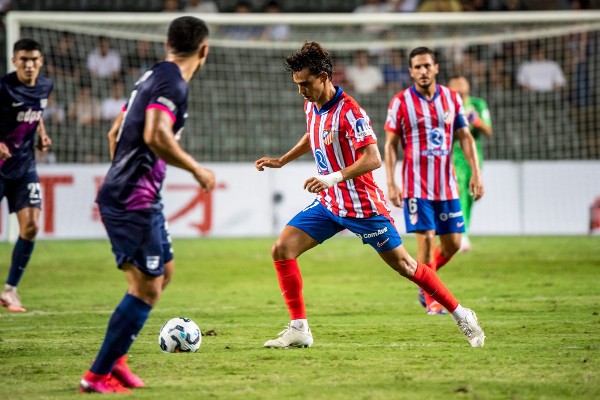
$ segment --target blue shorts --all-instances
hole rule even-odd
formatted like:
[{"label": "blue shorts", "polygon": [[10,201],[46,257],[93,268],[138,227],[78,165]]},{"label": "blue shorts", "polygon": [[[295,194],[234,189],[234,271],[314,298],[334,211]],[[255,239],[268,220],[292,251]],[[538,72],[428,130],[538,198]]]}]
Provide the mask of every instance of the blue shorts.
[{"label": "blue shorts", "polygon": [[461,233],[465,232],[465,223],[462,212],[459,199],[443,201],[434,201],[418,198],[404,198],[403,203],[406,229],[408,233],[429,230],[435,230],[437,235],[441,235],[453,233]]},{"label": "blue shorts", "polygon": [[0,200],[5,197],[7,198],[9,210],[10,213],[17,212],[25,208],[41,208],[42,196],[41,186],[39,182],[39,178],[36,171],[31,171],[17,179],[0,179]]},{"label": "blue shorts", "polygon": [[402,244],[401,238],[397,230],[391,217],[383,215],[379,215],[368,218],[343,218],[336,215],[331,212],[316,199],[314,202],[292,218],[288,225],[302,230],[320,244],[332,237],[344,229],[348,229],[362,239],[363,244],[369,244],[378,252],[383,252],[394,249]]},{"label": "blue shorts", "polygon": [[147,275],[154,276],[160,276],[164,274],[164,264],[174,259],[171,241],[163,214],[159,211],[142,210],[122,211],[99,205],[100,214],[110,240],[112,248],[118,267],[122,267],[124,263],[130,263],[134,265]]}]

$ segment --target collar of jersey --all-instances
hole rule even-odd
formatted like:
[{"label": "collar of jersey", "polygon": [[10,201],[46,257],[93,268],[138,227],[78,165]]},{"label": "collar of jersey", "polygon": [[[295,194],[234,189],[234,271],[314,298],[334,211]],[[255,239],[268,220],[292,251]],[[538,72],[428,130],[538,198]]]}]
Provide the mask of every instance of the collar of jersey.
[{"label": "collar of jersey", "polygon": [[418,97],[428,102],[432,102],[435,101],[438,96],[440,92],[440,89],[438,84],[436,84],[436,91],[433,97],[430,99],[425,98],[421,93],[417,91],[414,84],[409,88],[418,96]]},{"label": "collar of jersey", "polygon": [[315,113],[318,114],[322,114],[330,110],[337,102],[342,94],[343,94],[343,90],[339,87],[335,85],[336,91],[336,93],[332,99],[323,105],[323,107],[319,110],[318,111],[315,105],[313,105]]}]

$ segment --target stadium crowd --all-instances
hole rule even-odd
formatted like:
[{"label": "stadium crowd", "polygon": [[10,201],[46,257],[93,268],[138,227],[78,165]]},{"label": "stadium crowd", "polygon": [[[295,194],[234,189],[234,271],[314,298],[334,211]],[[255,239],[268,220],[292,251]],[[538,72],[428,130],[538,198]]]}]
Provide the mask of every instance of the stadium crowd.
[{"label": "stadium crowd", "polygon": [[[106,37],[95,38],[96,42],[80,46],[81,36],[65,31],[45,45],[45,73],[56,81],[55,98],[51,99],[45,118],[54,123],[67,122],[76,126],[81,135],[88,135],[93,131],[110,123],[125,101],[127,89],[136,78],[163,56],[162,44],[141,40],[124,46],[120,41]],[[561,48],[548,53],[545,40],[512,41],[499,45],[454,46],[436,49],[441,62],[440,81],[445,83],[450,77],[460,74],[468,78],[474,88],[485,87],[489,94],[520,90],[533,94],[554,92],[580,114],[579,121],[587,121],[587,114],[593,98],[589,72],[593,49],[599,39],[583,33],[571,35],[561,42]],[[205,1],[201,0],[155,0],[144,3],[144,11],[211,13],[352,12],[356,13],[419,12],[466,12],[587,9],[600,7],[600,0],[375,0],[298,2],[282,0]],[[335,61],[334,83],[357,95],[389,94],[409,85],[411,81],[404,49],[383,50],[359,48],[341,55]],[[289,26],[282,24],[270,26],[222,26],[214,33],[218,37],[233,40],[285,41],[298,39],[291,36]],[[96,11],[100,2],[84,1],[0,1],[0,10],[4,13],[14,10],[46,10]],[[369,26],[364,34],[385,39],[393,38],[394,33],[379,26]],[[138,11],[131,8],[135,2],[117,1],[111,2],[114,11]],[[105,161],[92,151],[76,160],[83,162]],[[5,73],[6,63],[4,58],[0,63],[0,73]],[[57,158],[51,156],[42,161],[53,162]],[[2,31],[0,39],[6,40]]]}]

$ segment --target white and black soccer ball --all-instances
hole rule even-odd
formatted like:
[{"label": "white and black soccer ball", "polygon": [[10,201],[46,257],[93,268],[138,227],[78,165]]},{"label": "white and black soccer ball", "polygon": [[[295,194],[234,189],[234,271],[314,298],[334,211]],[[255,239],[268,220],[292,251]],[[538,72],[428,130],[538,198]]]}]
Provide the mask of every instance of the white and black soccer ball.
[{"label": "white and black soccer ball", "polygon": [[202,339],[201,332],[196,323],[190,319],[179,317],[167,321],[160,330],[158,337],[158,342],[162,351],[166,353],[191,352],[196,352],[200,347]]}]

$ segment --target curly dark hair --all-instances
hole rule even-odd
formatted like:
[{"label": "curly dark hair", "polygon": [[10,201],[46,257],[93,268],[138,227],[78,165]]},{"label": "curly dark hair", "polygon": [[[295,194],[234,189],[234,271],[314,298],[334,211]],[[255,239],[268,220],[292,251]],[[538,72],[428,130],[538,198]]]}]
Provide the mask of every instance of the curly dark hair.
[{"label": "curly dark hair", "polygon": [[330,80],[333,75],[333,68],[331,59],[329,54],[318,42],[310,42],[306,41],[303,45],[300,51],[287,57],[286,56],[285,65],[286,70],[295,73],[307,68],[308,68],[311,74],[316,75],[326,72]]}]

